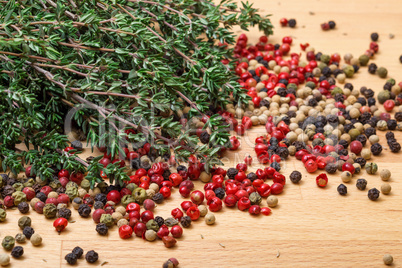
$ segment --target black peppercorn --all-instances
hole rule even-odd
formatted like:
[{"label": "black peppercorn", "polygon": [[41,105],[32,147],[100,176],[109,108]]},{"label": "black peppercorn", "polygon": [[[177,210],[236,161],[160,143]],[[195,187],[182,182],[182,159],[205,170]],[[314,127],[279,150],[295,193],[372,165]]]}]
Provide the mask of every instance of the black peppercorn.
[{"label": "black peppercorn", "polygon": [[375,188],[373,188],[369,190],[368,193],[368,198],[373,201],[377,200],[379,198],[380,192],[380,191]]},{"label": "black peppercorn", "polygon": [[87,252],[85,256],[86,261],[90,263],[95,263],[98,259],[99,258],[98,253],[97,253],[93,250],[91,250]]},{"label": "black peppercorn", "polygon": [[371,148],[370,148],[373,155],[379,155],[382,151],[382,146],[378,143],[376,143],[372,145]]},{"label": "black peppercorn", "polygon": [[375,74],[377,70],[377,65],[374,63],[370,63],[368,67],[368,72],[371,74]]},{"label": "black peppercorn", "polygon": [[296,151],[299,151],[306,148],[306,144],[304,142],[298,141],[296,141],[292,143],[293,147],[294,145],[296,149]]},{"label": "black peppercorn", "polygon": [[94,210],[99,209],[103,209],[104,208],[104,204],[103,203],[99,201],[95,201],[94,206]]},{"label": "black peppercorn", "polygon": [[271,107],[270,106],[270,102],[264,99],[260,101],[260,107],[265,106],[267,108]]},{"label": "black peppercorn", "polygon": [[156,216],[154,219],[154,220],[158,225],[160,228],[163,224],[164,226],[164,219],[160,216]]},{"label": "black peppercorn", "polygon": [[98,233],[99,234],[104,236],[108,234],[108,226],[107,228],[106,224],[102,223],[98,223],[96,226],[96,230]]},{"label": "black peppercorn", "polygon": [[96,194],[94,198],[95,203],[97,201],[104,203],[102,204],[105,205],[107,201],[107,197],[106,194],[100,193],[98,194]]},{"label": "black peppercorn", "polygon": [[329,26],[330,29],[334,29],[336,27],[336,23],[334,21],[330,21],[328,22]]},{"label": "black peppercorn", "polygon": [[35,232],[33,228],[29,226],[25,226],[23,230],[23,234],[24,234],[26,238],[30,239],[31,237]]},{"label": "black peppercorn", "polygon": [[36,194],[36,199],[37,197],[40,201],[45,202],[46,202],[47,198],[46,194],[42,193],[44,192],[40,192]]},{"label": "black peppercorn", "polygon": [[71,215],[71,210],[67,208],[60,208],[58,211],[58,217],[67,219],[68,220],[70,219]]},{"label": "black peppercorn", "polygon": [[219,187],[220,188],[216,188],[214,191],[214,192],[217,198],[218,197],[219,199],[223,199],[225,196],[225,191],[224,189]]},{"label": "black peppercorn", "polygon": [[365,134],[368,138],[373,135],[376,135],[376,129],[372,127],[370,127],[365,130]]},{"label": "black peppercorn", "polygon": [[297,23],[295,19],[289,19],[288,22],[289,27],[294,28],[296,27],[296,23]]},{"label": "black peppercorn", "polygon": [[376,103],[376,99],[374,98],[368,98],[367,101],[368,106],[375,106]]},{"label": "black peppercorn", "polygon": [[345,150],[349,145],[349,143],[345,140],[339,140],[338,144],[342,145]]},{"label": "black peppercorn", "polygon": [[178,172],[182,171],[187,172],[187,167],[183,166],[184,165],[179,165],[177,168],[177,172]]},{"label": "black peppercorn", "polygon": [[270,165],[270,167],[274,168],[278,173],[281,169],[281,167],[279,163],[274,161],[274,163],[273,161]]},{"label": "black peppercorn", "polygon": [[392,152],[395,153],[399,152],[401,149],[401,145],[397,142],[396,141],[394,142],[389,143],[389,146]]},{"label": "black peppercorn", "polygon": [[188,216],[183,216],[180,221],[181,225],[185,228],[187,228],[191,226],[191,218]]},{"label": "black peppercorn", "polygon": [[364,158],[360,157],[358,158],[356,158],[354,162],[359,164],[361,167],[362,169],[366,164],[366,160]]},{"label": "black peppercorn", "polygon": [[335,172],[339,169],[338,168],[337,164],[333,163],[328,163],[325,168],[326,172],[330,174],[337,173]]},{"label": "black peppercorn", "polygon": [[370,98],[374,96],[374,91],[371,89],[367,89],[366,91],[365,89],[364,95],[366,98]]},{"label": "black peppercorn", "polygon": [[395,118],[398,122],[402,121],[402,112],[396,112],[394,116]]},{"label": "black peppercorn", "polygon": [[201,133],[199,138],[202,143],[204,144],[208,144],[208,143],[210,139],[210,134],[209,134],[205,131]]},{"label": "black peppercorn", "polygon": [[252,182],[257,179],[258,179],[258,176],[253,172],[251,172],[247,174],[247,179],[248,179]]},{"label": "black peppercorn", "polygon": [[337,188],[337,190],[339,194],[344,196],[345,195],[347,194],[347,188],[344,184],[340,184]]},{"label": "black peppercorn", "polygon": [[402,62],[402,54],[399,59],[400,61],[401,64]]},{"label": "black peppercorn", "polygon": [[76,258],[81,258],[81,256],[82,256],[84,252],[82,248],[78,246],[76,246],[72,251],[72,253],[76,255],[78,257]]},{"label": "black peppercorn", "polygon": [[168,169],[167,169],[163,172],[162,177],[163,177],[165,181],[169,180],[169,178],[171,174],[170,170]]},{"label": "black peppercorn", "polygon": [[298,171],[294,170],[296,171],[293,171],[290,175],[290,177],[289,177],[292,183],[299,183],[302,178],[302,174]]},{"label": "black peppercorn", "polygon": [[76,254],[72,253],[68,253],[65,257],[65,261],[66,260],[68,264],[73,265],[77,263],[77,259],[78,259]]},{"label": "black peppercorn", "polygon": [[367,185],[367,180],[362,178],[363,179],[358,179],[356,182],[356,187],[360,190],[365,190]]},{"label": "black peppercorn", "polygon": [[86,218],[90,216],[91,212],[91,208],[86,204],[81,204],[79,207],[78,212],[80,216]]},{"label": "black peppercorn", "polygon": [[29,203],[24,202],[20,202],[22,203],[18,204],[18,211],[19,209],[20,213],[25,214],[29,212],[30,208],[31,207],[27,204]]},{"label": "black peppercorn", "polygon": [[387,140],[394,139],[395,139],[395,136],[393,132],[387,132],[385,136]]},{"label": "black peppercorn", "polygon": [[19,258],[23,255],[24,251],[23,247],[19,246],[16,246],[12,249],[11,256],[15,258]]},{"label": "black peppercorn", "polygon": [[391,119],[387,121],[387,126],[389,130],[395,130],[397,126],[397,121],[393,119]]},{"label": "black peppercorn", "polygon": [[156,204],[160,204],[163,203],[164,199],[163,195],[160,193],[156,193],[152,198],[152,199]]},{"label": "black peppercorn", "polygon": [[353,84],[349,83],[346,83],[344,86],[344,88],[346,88],[352,91],[354,88]]},{"label": "black peppercorn", "polygon": [[227,175],[229,179],[234,179],[234,177],[238,174],[238,170],[234,168],[229,168],[227,171]]},{"label": "black peppercorn", "polygon": [[372,41],[376,42],[377,41],[379,37],[378,33],[375,32],[370,35]]}]

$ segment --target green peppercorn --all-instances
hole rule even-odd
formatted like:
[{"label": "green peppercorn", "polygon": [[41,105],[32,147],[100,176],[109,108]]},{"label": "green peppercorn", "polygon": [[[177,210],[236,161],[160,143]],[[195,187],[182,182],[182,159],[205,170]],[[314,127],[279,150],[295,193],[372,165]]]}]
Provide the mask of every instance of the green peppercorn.
[{"label": "green peppercorn", "polygon": [[114,225],[114,221],[112,215],[108,214],[102,214],[100,220],[100,222],[105,224],[108,227],[112,227]]},{"label": "green peppercorn", "polygon": [[143,203],[146,198],[147,200],[147,194],[145,189],[138,187],[140,188],[136,188],[133,192],[132,195],[134,198],[135,202],[141,204]]},{"label": "green peppercorn", "polygon": [[365,66],[367,65],[369,61],[369,57],[366,55],[364,54],[360,56],[359,59],[359,63],[361,66]]},{"label": "green peppercorn", "polygon": [[12,250],[15,244],[15,239],[11,236],[5,236],[3,239],[2,244],[3,248],[8,251]]},{"label": "green peppercorn", "polygon": [[78,184],[72,181],[69,181],[66,185],[66,190],[69,188],[74,188],[78,189],[79,188]]},{"label": "green peppercorn", "polygon": [[261,203],[262,199],[262,198],[258,192],[252,192],[249,197],[251,204],[252,205],[259,205]]},{"label": "green peppercorn", "polygon": [[374,163],[370,162],[372,163],[367,163],[365,167],[367,173],[373,175],[371,174],[375,174],[377,172],[378,168],[377,164],[375,163]]},{"label": "green peppercorn", "polygon": [[323,54],[322,56],[321,54],[320,61],[326,64],[328,64],[330,62],[331,56],[329,55]]},{"label": "green peppercorn", "polygon": [[352,65],[346,65],[343,69],[344,72],[347,78],[349,78],[353,77],[353,76],[355,72],[355,71]]},{"label": "green peppercorn", "polygon": [[136,201],[134,197],[131,195],[127,195],[123,196],[121,200],[121,204],[125,207],[128,207],[126,206],[130,203],[132,203]]},{"label": "green peppercorn", "polygon": [[[0,176],[0,188],[4,188],[3,187],[5,183],[2,176]],[[0,165],[1,163],[1,157],[0,159]]]},{"label": "green peppercorn", "polygon": [[134,183],[130,183],[125,187],[128,189],[132,192],[137,188],[139,187]]},{"label": "green peppercorn", "polygon": [[89,191],[90,187],[90,183],[89,180],[85,179],[83,181],[82,179],[81,185],[80,183],[81,188],[86,189],[84,190]]},{"label": "green peppercorn", "polygon": [[32,222],[30,217],[26,216],[22,216],[18,221],[18,225],[22,230],[27,226],[29,226],[30,227]]},{"label": "green peppercorn", "polygon": [[353,129],[351,129],[348,133],[351,139],[351,140],[355,140],[357,137],[358,136],[361,134],[359,130],[355,128]]},{"label": "green peppercorn", "polygon": [[377,74],[378,74],[380,78],[386,78],[388,73],[387,69],[383,67],[381,67],[377,69]]},{"label": "green peppercorn", "polygon": [[78,188],[73,187],[70,187],[66,188],[65,195],[66,193],[69,197],[71,201],[72,200],[77,197],[79,196],[78,193]]},{"label": "green peppercorn", "polygon": [[18,206],[21,202],[25,202],[27,201],[25,193],[24,193],[20,191],[17,191],[13,193],[12,196],[14,199],[14,205]]},{"label": "green peppercorn", "polygon": [[35,180],[33,178],[29,178],[26,182],[23,183],[23,186],[26,187],[31,187],[35,184]]},{"label": "green peppercorn", "polygon": [[180,222],[172,217],[168,217],[170,218],[165,219],[164,224],[169,227],[173,227],[174,225],[178,225],[179,223]]},{"label": "green peppercorn", "polygon": [[0,222],[4,222],[6,220],[7,214],[5,210],[0,208]]},{"label": "green peppercorn", "polygon": [[22,183],[16,182],[18,183],[14,183],[12,186],[15,190],[16,191],[22,192],[20,191],[22,191],[24,187]]},{"label": "green peppercorn", "polygon": [[61,187],[62,187],[61,182],[58,180],[54,180],[50,182],[49,185],[52,189],[57,189]]},{"label": "green peppercorn", "polygon": [[49,219],[55,218],[57,214],[57,209],[56,205],[52,204],[53,203],[49,203],[45,205],[43,209],[43,213],[46,218]]},{"label": "green peppercorn", "polygon": [[26,241],[26,236],[22,233],[18,233],[15,237],[16,242],[19,243],[25,243]]},{"label": "green peppercorn", "polygon": [[159,225],[153,220],[149,220],[146,224],[147,230],[154,230],[156,233],[159,229]]}]

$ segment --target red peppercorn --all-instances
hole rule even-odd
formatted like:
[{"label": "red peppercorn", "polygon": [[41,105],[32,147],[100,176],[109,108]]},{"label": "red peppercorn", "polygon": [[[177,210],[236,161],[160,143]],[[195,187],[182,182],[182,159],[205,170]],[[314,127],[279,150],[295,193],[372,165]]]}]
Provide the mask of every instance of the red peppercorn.
[{"label": "red peppercorn", "polygon": [[180,238],[182,236],[183,232],[183,231],[182,227],[178,225],[174,225],[171,229],[170,232],[174,238]]},{"label": "red peppercorn", "polygon": [[386,100],[383,105],[384,105],[384,109],[388,112],[392,112],[393,108],[394,110],[395,105],[395,101],[393,100]]},{"label": "red peppercorn", "polygon": [[239,210],[243,211],[250,208],[251,204],[250,199],[246,197],[243,197],[238,201],[237,205]]},{"label": "red peppercorn", "polygon": [[126,208],[126,212],[138,211],[139,213],[140,209],[140,205],[136,203],[132,202],[133,203],[129,203]]},{"label": "red peppercorn", "polygon": [[147,229],[146,224],[142,222],[138,222],[135,226],[134,229],[134,233],[135,233],[137,237],[142,237],[145,233]]},{"label": "red peppercorn", "polygon": [[283,27],[287,26],[288,22],[289,21],[285,18],[281,18],[283,19],[280,19],[280,23],[282,27]]},{"label": "red peppercorn", "polygon": [[58,176],[59,178],[64,177],[65,177],[69,178],[70,176],[68,170],[64,169],[63,169],[59,171]]},{"label": "red peppercorn", "polygon": [[180,184],[183,180],[182,176],[177,173],[172,173],[169,177],[169,179],[172,183],[174,187],[180,185]]},{"label": "red peppercorn", "polygon": [[316,180],[316,184],[320,187],[324,187],[326,186],[328,182],[328,178],[326,174],[324,173],[320,174],[319,176],[317,176]]},{"label": "red peppercorn", "polygon": [[119,234],[120,238],[125,239],[127,239],[131,237],[133,232],[132,228],[128,225],[122,225],[119,229]]},{"label": "red peppercorn", "polygon": [[261,209],[259,205],[252,205],[249,209],[249,213],[252,215],[259,215],[261,211]]},{"label": "red peppercorn", "polygon": [[53,189],[49,186],[43,186],[40,191],[41,192],[45,194],[47,197],[48,195],[52,190],[53,192]]},{"label": "red peppercorn", "polygon": [[266,216],[270,215],[271,211],[271,209],[267,207],[263,207],[262,209],[261,207],[261,213]]},{"label": "red peppercorn", "polygon": [[283,186],[281,183],[274,183],[271,187],[271,193],[275,195],[282,193],[284,187]]},{"label": "red peppercorn", "polygon": [[179,189],[179,194],[180,192],[181,196],[186,198],[190,196],[191,190],[186,186],[181,186]]},{"label": "red peppercorn", "polygon": [[100,221],[101,216],[104,214],[106,214],[105,210],[103,209],[96,209],[92,214],[93,221],[96,223],[99,223]]},{"label": "red peppercorn", "polygon": [[184,213],[178,208],[173,209],[171,212],[171,216],[172,214],[173,218],[180,220],[184,215]]},{"label": "red peppercorn", "polygon": [[120,192],[116,190],[114,190],[110,191],[107,195],[107,199],[108,201],[112,201],[116,204],[120,203],[121,199],[121,197]]},{"label": "red peppercorn", "polygon": [[164,236],[168,236],[169,234],[169,229],[166,225],[162,225],[159,229],[157,233],[157,236],[162,239]]},{"label": "red peppercorn", "polygon": [[357,140],[350,142],[350,148],[351,152],[355,153],[356,155],[360,154],[360,153],[362,149],[362,147],[363,147],[361,142]]},{"label": "red peppercorn", "polygon": [[154,219],[154,215],[152,211],[146,210],[145,211],[141,213],[141,218],[142,222],[147,223],[149,220]]},{"label": "red peppercorn", "polygon": [[258,169],[255,173],[256,173],[257,177],[262,180],[265,181],[268,177],[267,173],[263,170],[262,169]]},{"label": "red peppercorn", "polygon": [[[24,187],[23,192],[23,194],[24,192],[28,201],[29,201],[35,197],[36,195],[35,190],[33,188],[29,187]],[[67,205],[68,204],[70,200],[68,199]]]},{"label": "red peppercorn", "polygon": [[138,220],[140,219],[140,215],[139,211],[130,211],[129,214],[129,219],[136,218]]},{"label": "red peppercorn", "polygon": [[283,36],[282,42],[285,43],[290,44],[288,45],[292,44],[293,39],[291,39],[293,38],[289,36],[285,36],[284,38]]},{"label": "red peppercorn", "polygon": [[171,195],[171,189],[168,187],[165,186],[163,187],[158,191],[163,195],[164,199],[165,199],[169,198]]},{"label": "red peppercorn", "polygon": [[197,190],[191,193],[191,200],[194,204],[198,205],[202,204],[202,203],[204,200],[204,195],[201,191]]},{"label": "red peppercorn", "polygon": [[105,167],[107,167],[111,162],[112,161],[108,158],[105,158],[105,157],[101,159],[100,158],[99,163]]},{"label": "red peppercorn", "polygon": [[353,166],[354,165],[348,162],[345,162],[342,166],[342,171],[348,171],[352,174],[356,173],[355,172],[355,167]]},{"label": "red peppercorn", "polygon": [[68,220],[64,218],[59,218],[54,221],[53,226],[55,227],[56,231],[61,232],[66,228],[68,224]]},{"label": "red peppercorn", "polygon": [[222,200],[217,197],[212,197],[214,198],[209,199],[207,203],[208,207],[209,205],[209,210],[212,212],[216,212],[221,210],[222,208]]},{"label": "red peppercorn", "polygon": [[312,159],[308,160],[305,164],[305,167],[308,172],[311,173],[315,172],[318,168],[317,163]]},{"label": "red peppercorn", "polygon": [[271,193],[271,188],[268,184],[265,184],[261,185],[258,189],[257,187],[257,192],[263,197],[268,197]]},{"label": "red peppercorn", "polygon": [[279,183],[283,185],[287,184],[286,183],[286,179],[284,175],[279,173],[280,172],[275,172],[273,176],[273,182],[275,183]]},{"label": "red peppercorn", "polygon": [[237,200],[236,196],[232,194],[229,194],[225,197],[224,202],[227,207],[232,207],[236,205],[237,201]]},{"label": "red peppercorn", "polygon": [[186,211],[187,217],[188,215],[191,219],[193,221],[197,220],[200,216],[200,212],[198,208],[199,207],[194,206],[192,207],[191,207]]}]

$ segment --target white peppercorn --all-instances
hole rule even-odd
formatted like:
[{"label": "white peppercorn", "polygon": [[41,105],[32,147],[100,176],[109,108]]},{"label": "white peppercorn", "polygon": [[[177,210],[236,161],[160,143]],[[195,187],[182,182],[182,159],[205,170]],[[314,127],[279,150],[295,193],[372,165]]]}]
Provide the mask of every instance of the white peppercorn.
[{"label": "white peppercorn", "polygon": [[206,224],[211,225],[213,225],[215,222],[215,217],[213,213],[208,213],[207,215],[206,213],[205,220]]}]

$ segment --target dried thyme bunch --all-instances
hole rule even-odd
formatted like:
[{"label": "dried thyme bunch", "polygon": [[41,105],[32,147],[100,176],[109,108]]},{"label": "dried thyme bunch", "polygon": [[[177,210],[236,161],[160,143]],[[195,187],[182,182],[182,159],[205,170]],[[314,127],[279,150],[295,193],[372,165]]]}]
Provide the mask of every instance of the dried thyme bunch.
[{"label": "dried thyme bunch", "polygon": [[[212,141],[206,145],[197,145],[199,140],[195,134],[182,129],[183,109],[187,109],[186,120],[196,116],[202,117],[211,109],[222,107],[231,102],[246,103],[249,97],[236,81],[236,77],[230,70],[232,66],[223,64],[220,60],[231,59],[232,50],[226,46],[234,43],[233,26],[240,25],[243,30],[256,25],[267,35],[272,33],[272,25],[267,17],[261,17],[251,4],[243,3],[241,7],[231,1],[221,1],[217,6],[210,0],[180,0],[158,1],[126,0],[101,1],[65,0],[54,2],[50,0],[3,1],[0,17],[0,150],[3,169],[10,168],[15,174],[24,169],[21,160],[33,165],[32,171],[43,179],[50,178],[56,169],[82,170],[89,165],[77,157],[61,152],[67,145],[67,139],[63,132],[64,120],[67,116],[73,124],[84,132],[91,146],[106,146],[108,154],[124,156],[124,143],[143,144],[149,141],[160,155],[169,154],[172,148],[177,159],[184,159],[193,154],[212,165],[221,147],[230,146],[227,124],[220,116],[214,114],[206,125],[210,129]],[[95,160],[88,166],[91,182],[100,181],[99,172],[102,168]],[[117,165],[110,164],[105,173],[115,175],[117,182],[128,178]],[[29,150],[16,152],[15,147],[22,139]]]}]

